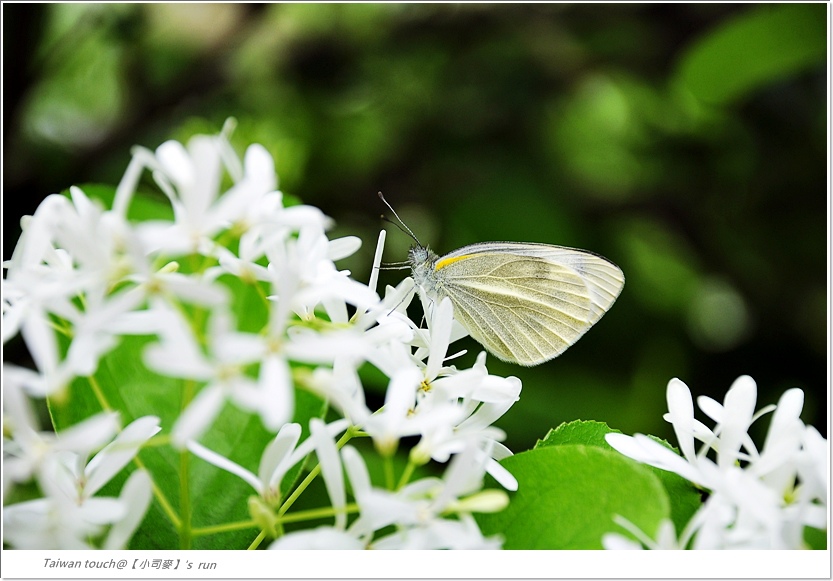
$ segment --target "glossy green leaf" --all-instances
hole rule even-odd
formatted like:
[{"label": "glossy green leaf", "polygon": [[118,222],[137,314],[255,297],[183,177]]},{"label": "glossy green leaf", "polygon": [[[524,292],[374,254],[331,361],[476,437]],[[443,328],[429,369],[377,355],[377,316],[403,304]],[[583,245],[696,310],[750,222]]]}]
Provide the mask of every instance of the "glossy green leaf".
[{"label": "glossy green leaf", "polygon": [[535,449],[551,446],[570,444],[582,444],[600,447],[609,450],[613,450],[603,437],[608,433],[622,433],[618,430],[613,430],[604,422],[576,420],[572,422],[562,424],[548,433],[543,440],[539,440],[535,445]]},{"label": "glossy green leaf", "polygon": [[[641,465],[655,474],[663,486],[670,501],[671,518],[678,533],[682,531],[686,524],[701,505],[701,495],[691,482],[674,473],[645,465]],[[617,454],[604,438],[606,433],[622,433],[618,430],[612,429],[603,422],[579,420],[562,424],[549,432],[543,440],[539,440],[534,448],[572,444],[584,444],[599,447]],[[659,443],[677,452],[675,448],[662,439],[654,438]]]},{"label": "glossy green leaf", "polygon": [[506,549],[601,549],[602,534],[609,532],[625,532],[611,521],[614,515],[621,515],[650,535],[654,534],[661,520],[670,516],[668,496],[658,478],[648,469],[616,453],[593,446],[566,444],[534,449],[505,459],[502,463],[519,481],[519,490],[512,495],[509,507],[498,513],[477,516],[483,533],[504,535]]}]

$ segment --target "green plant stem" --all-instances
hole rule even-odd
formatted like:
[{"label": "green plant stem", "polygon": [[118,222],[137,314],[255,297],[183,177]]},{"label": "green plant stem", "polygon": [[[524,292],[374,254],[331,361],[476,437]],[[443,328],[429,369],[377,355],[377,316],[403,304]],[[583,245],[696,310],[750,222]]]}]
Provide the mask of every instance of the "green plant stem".
[{"label": "green plant stem", "polygon": [[251,284],[252,284],[261,300],[268,310],[272,308],[272,304],[267,297],[266,293],[262,287],[257,280],[253,280]]},{"label": "green plant stem", "polygon": [[[279,509],[277,513],[279,517],[283,516],[302,493],[318,475],[322,471],[319,463],[310,472],[307,476],[298,486],[282,505]],[[341,449],[354,435],[349,427],[336,444],[337,448]]]},{"label": "green plant stem", "polygon": [[[180,484],[180,516],[181,520],[179,528],[180,540],[180,549],[189,549],[191,545],[191,509],[190,502],[189,453],[186,449],[180,452],[180,464],[179,468]],[[185,410],[193,399],[195,393],[196,385],[195,381],[187,380],[184,386],[181,404],[181,410]]]},{"label": "green plant stem", "polygon": [[257,528],[257,522],[250,520],[211,526],[192,528],[191,533],[192,537],[202,536],[251,528]]},{"label": "green plant stem", "polygon": [[254,550],[258,548],[261,542],[265,539],[266,535],[266,531],[261,531],[257,537],[255,538],[247,549],[248,550]]},{"label": "green plant stem", "polygon": [[287,511],[313,480],[317,477],[321,470],[320,464],[317,464],[310,472],[281,506],[278,510],[278,516],[280,517],[286,513]]},{"label": "green plant stem", "polygon": [[190,501],[189,478],[189,454],[187,450],[180,452],[180,509],[181,521],[179,529],[180,537],[180,549],[190,549],[191,543],[191,512]]},{"label": "green plant stem", "polygon": [[386,455],[384,459],[384,468],[386,487],[389,490],[393,490],[394,482],[395,479],[394,475],[394,471],[392,457],[391,455]]},{"label": "green plant stem", "polygon": [[301,522],[306,520],[310,520],[334,516],[340,512],[344,512],[348,514],[358,512],[359,508],[356,503],[346,505],[342,511],[335,510],[333,507],[325,507],[295,512],[281,518],[281,523]]},{"label": "green plant stem", "polygon": [[400,490],[409,482],[412,475],[416,467],[415,463],[409,459],[409,461],[404,470],[401,476],[398,484],[395,490]]},{"label": "green plant stem", "polygon": [[86,377],[87,380],[90,385],[93,392],[102,409],[108,412],[112,412],[112,408],[106,398],[97,380],[94,376],[91,375]]},{"label": "green plant stem", "polygon": [[151,477],[151,484],[153,493],[160,505],[163,511],[176,529],[180,529],[181,525],[180,519],[165,495],[153,479],[151,471],[146,468],[140,459],[136,457],[133,462],[140,468],[144,469]]}]

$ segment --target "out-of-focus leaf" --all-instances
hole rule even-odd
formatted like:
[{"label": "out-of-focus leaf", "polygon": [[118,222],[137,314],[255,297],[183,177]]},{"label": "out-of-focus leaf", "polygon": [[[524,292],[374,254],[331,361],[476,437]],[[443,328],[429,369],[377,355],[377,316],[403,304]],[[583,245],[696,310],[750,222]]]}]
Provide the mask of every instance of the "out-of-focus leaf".
[{"label": "out-of-focus leaf", "polygon": [[826,6],[822,4],[784,4],[760,6],[725,24],[703,37],[682,56],[676,76],[676,80],[702,101],[712,104],[727,104],[741,99],[762,86],[801,72],[809,68],[823,65],[826,54]]}]

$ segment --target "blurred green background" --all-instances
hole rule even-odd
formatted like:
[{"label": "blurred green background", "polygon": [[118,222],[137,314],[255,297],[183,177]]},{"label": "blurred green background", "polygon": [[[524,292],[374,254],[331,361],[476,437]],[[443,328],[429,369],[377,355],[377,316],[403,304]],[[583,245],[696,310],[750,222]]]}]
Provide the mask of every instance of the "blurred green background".
[{"label": "blurred green background", "polygon": [[[513,450],[522,451],[563,421],[594,418],[629,433],[639,431],[672,438],[663,416],[667,380],[679,376],[697,393],[721,398],[736,376],[749,373],[759,384],[759,408],[793,385],[806,390],[805,419],[827,434],[827,85],[825,4],[538,4],[532,5],[360,4],[28,4],[5,4],[4,15],[4,258],[10,257],[22,214],[32,213],[42,198],[76,183],[118,183],[134,143],[154,148],[166,139],[218,132],[227,116],[239,120],[233,140],[240,152],[250,142],[262,142],[275,157],[283,191],[319,207],[338,221],[334,236],[352,234],[364,239],[362,251],[342,265],[366,281],[378,230],[389,228],[386,261],[405,260],[410,239],[381,221],[380,189],[422,240],[441,254],[470,243],[492,240],[536,241],[585,248],[609,257],[625,271],[626,287],[610,313],[561,358],[531,369],[489,360],[490,371],[523,379],[522,398],[501,421]],[[6,359],[26,357],[18,340],[6,346]],[[386,271],[381,280],[395,285],[403,271]],[[480,349],[467,342],[466,366]]]}]

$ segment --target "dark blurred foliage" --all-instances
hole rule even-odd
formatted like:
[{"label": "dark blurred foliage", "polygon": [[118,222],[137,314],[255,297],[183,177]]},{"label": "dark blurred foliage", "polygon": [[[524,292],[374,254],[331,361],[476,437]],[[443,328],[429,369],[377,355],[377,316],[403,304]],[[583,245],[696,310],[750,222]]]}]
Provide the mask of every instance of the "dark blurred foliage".
[{"label": "dark blurred foliage", "polygon": [[[759,408],[793,385],[806,390],[805,418],[827,435],[827,131],[826,6],[822,4],[536,4],[532,5],[396,4],[210,4],[27,4],[4,4],[4,259],[11,254],[22,214],[32,213],[43,196],[83,182],[118,183],[135,143],[154,148],[166,139],[218,132],[227,116],[239,120],[233,140],[241,152],[247,143],[262,142],[275,156],[283,191],[319,207],[338,221],[334,236],[356,234],[364,239],[363,251],[343,263],[361,281],[367,277],[383,208],[375,194],[381,189],[418,236],[441,254],[472,242],[492,240],[539,241],[588,249],[606,256],[623,268],[627,281],[621,298],[599,324],[561,358],[529,370],[488,359],[492,373],[518,376],[525,382],[521,400],[501,421],[513,450],[525,449],[562,421],[596,418],[620,429],[672,437],[663,420],[666,381],[679,376],[697,393],[721,398],[738,374],[751,374],[759,384]],[[404,260],[410,239],[389,226],[386,261]],[[395,285],[403,272],[387,271],[381,280]],[[466,362],[480,349],[470,342]],[[22,349],[12,343],[7,358]]]}]

